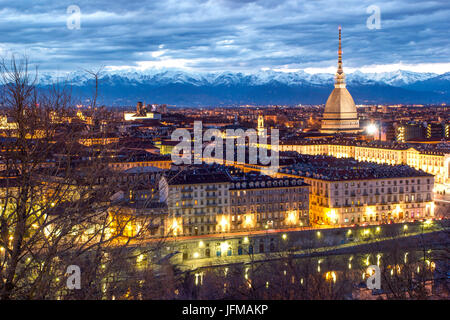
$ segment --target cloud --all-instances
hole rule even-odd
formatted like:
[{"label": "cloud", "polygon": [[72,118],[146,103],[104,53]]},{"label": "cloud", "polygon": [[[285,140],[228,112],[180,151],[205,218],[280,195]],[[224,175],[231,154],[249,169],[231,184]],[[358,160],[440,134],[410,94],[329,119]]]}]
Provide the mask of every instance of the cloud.
[{"label": "cloud", "polygon": [[[317,0],[264,0],[260,1],[238,0],[225,0],[111,1],[95,1],[81,0],[74,3],[70,1],[0,1],[0,31],[2,35],[0,42],[0,54],[5,55],[9,53],[25,54],[43,70],[75,71],[82,68],[94,68],[101,65],[118,70],[127,68],[172,67],[206,71],[253,71],[265,68],[284,70],[306,69],[310,72],[335,69],[336,62],[337,40],[337,25],[343,25],[344,68],[351,70],[364,68],[383,71],[387,69],[397,67],[428,71],[450,71],[450,40],[447,34],[450,27],[450,5],[447,0],[424,1],[410,0],[377,1],[381,15],[381,29],[368,29],[366,23],[369,16],[365,9],[375,3],[371,0],[343,0],[339,1]],[[80,29],[67,29],[67,7],[76,4],[81,10]]]}]

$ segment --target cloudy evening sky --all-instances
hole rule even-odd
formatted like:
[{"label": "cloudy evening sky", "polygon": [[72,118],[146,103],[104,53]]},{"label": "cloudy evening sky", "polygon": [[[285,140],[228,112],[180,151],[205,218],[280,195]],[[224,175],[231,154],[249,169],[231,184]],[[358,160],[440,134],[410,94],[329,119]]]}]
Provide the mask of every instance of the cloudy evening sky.
[{"label": "cloudy evening sky", "polygon": [[[104,66],[110,69],[174,67],[197,71],[237,71],[250,72],[263,69],[288,70],[304,69],[309,72],[334,72],[336,64],[337,38],[337,29],[340,24],[343,29],[344,68],[348,72],[357,68],[367,72],[396,70],[400,69],[441,73],[450,71],[450,2],[446,0],[392,0],[388,1],[358,0],[264,0],[260,1],[238,0],[100,1],[51,1],[47,0],[29,1],[0,1],[0,55],[25,54],[43,70],[74,71],[84,68]],[[367,20],[371,14],[366,11],[372,5],[379,6],[381,15],[381,29],[371,29],[367,28]],[[78,6],[81,12],[79,29],[66,26],[74,21],[67,8],[72,5]]]}]

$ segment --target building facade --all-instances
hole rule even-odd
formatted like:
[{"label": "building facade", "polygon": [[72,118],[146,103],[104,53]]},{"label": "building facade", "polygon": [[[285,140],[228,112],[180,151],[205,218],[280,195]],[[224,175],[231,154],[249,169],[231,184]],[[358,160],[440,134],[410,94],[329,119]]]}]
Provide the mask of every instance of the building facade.
[{"label": "building facade", "polygon": [[419,170],[422,170],[435,176],[435,191],[439,191],[450,190],[450,177],[449,173],[450,155],[450,150],[435,148],[431,150],[425,150],[404,144],[386,143],[377,142],[371,143],[360,143],[345,141],[303,141],[296,143],[283,143],[279,145],[280,151],[295,151],[301,154],[316,155],[324,155],[333,156],[339,158],[353,158],[359,161],[366,161],[380,164],[401,165],[407,165]]},{"label": "building facade", "polygon": [[357,162],[352,159],[339,159],[321,156],[300,156],[301,161],[283,170],[293,175],[297,175],[310,185],[310,222],[315,224],[342,225],[348,225],[366,223],[380,223],[410,221],[434,216],[433,190],[434,184],[434,179],[433,175],[402,165],[394,166]]},{"label": "building facade", "polygon": [[168,215],[166,226],[167,234],[180,235],[198,235],[285,228],[304,226],[308,225],[309,190],[307,185],[300,179],[279,179],[263,176],[247,175],[240,172],[238,176],[234,176],[229,173],[197,169],[185,172],[174,177],[170,174],[161,179],[159,187],[160,191],[160,200],[167,203]]},{"label": "building facade", "polygon": [[230,230],[229,205],[229,179],[226,174],[218,172],[208,172],[208,170],[193,170],[189,172],[184,172],[178,175],[169,175],[161,179],[159,184],[160,196],[160,200],[167,203],[168,209],[168,217],[166,223],[166,228],[167,234],[178,235],[194,235],[213,234],[217,232],[227,232]]},{"label": "building facade", "polygon": [[284,178],[280,179],[267,178],[261,179],[234,181],[230,184],[231,218],[231,231],[255,230],[304,226],[309,224],[308,212],[309,200],[309,186],[300,179]]}]

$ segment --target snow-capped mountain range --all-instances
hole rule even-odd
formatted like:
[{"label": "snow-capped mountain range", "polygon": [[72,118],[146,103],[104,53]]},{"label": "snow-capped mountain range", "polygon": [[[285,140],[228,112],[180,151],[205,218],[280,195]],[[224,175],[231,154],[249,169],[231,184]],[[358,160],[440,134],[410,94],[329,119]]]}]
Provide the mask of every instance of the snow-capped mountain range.
[{"label": "snow-capped mountain range", "polygon": [[[232,105],[247,104],[323,104],[333,87],[334,74],[321,73],[311,74],[303,71],[291,72],[280,72],[268,70],[251,73],[230,72],[200,73],[174,69],[150,69],[145,71],[127,70],[102,72],[100,84],[100,91],[103,104],[115,105],[132,104],[139,100],[150,102],[171,104],[183,106]],[[440,75],[432,73],[421,73],[399,70],[394,72],[374,73],[365,73],[358,71],[347,74],[347,85],[356,103],[442,103],[450,101],[450,72]],[[46,87],[53,83],[63,81],[72,85],[74,91],[83,97],[92,91],[93,79],[84,71],[65,74],[45,73],[39,76],[39,86]]]}]

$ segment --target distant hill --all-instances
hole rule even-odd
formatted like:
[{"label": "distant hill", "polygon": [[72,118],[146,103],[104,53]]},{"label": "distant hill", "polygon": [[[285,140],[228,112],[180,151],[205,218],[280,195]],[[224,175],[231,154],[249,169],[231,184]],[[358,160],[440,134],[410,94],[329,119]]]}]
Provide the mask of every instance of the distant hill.
[{"label": "distant hill", "polygon": [[[328,96],[333,88],[333,74],[309,74],[303,71],[289,72],[262,71],[252,74],[226,72],[210,73],[193,73],[180,70],[166,69],[168,70],[154,69],[145,72],[125,71],[104,73],[100,82],[100,103],[107,105],[134,105],[137,101],[184,106],[213,106],[253,104],[257,105],[278,104],[288,105],[325,103]],[[363,73],[358,71],[347,75],[347,86],[357,104],[410,103],[421,104],[450,102],[450,73],[439,75],[431,73],[418,73],[400,70],[395,72],[379,73]],[[53,74],[42,74],[39,79],[39,85],[45,89],[52,83],[64,81],[73,86],[73,95],[81,97],[83,103],[88,103],[88,97],[92,96],[94,82],[83,73],[77,72],[60,77]]]}]

